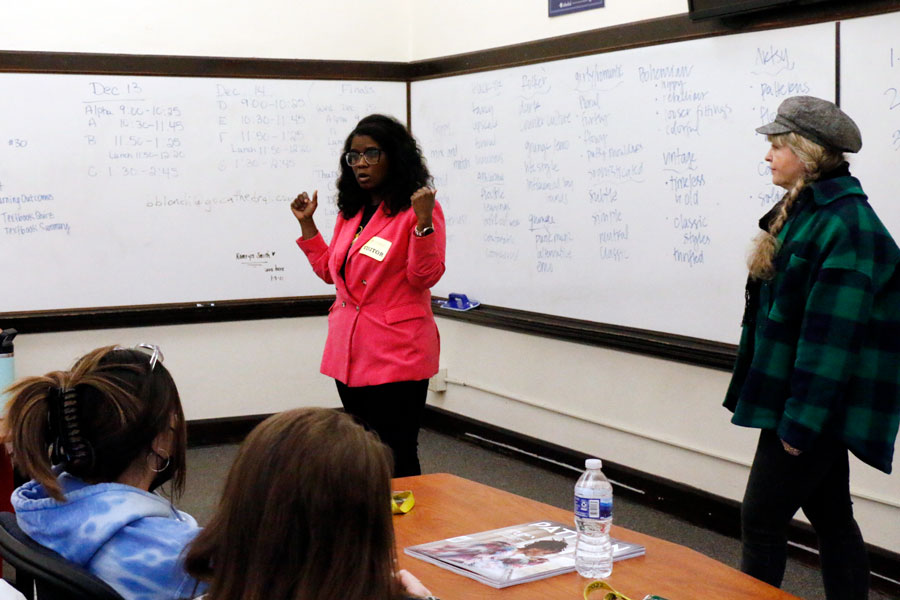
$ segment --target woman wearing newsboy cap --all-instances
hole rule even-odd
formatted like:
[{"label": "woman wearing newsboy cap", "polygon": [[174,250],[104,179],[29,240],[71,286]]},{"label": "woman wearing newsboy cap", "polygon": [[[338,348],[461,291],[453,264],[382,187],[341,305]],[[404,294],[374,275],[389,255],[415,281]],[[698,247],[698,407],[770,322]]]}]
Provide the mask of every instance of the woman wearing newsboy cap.
[{"label": "woman wearing newsboy cap", "polygon": [[772,143],[765,158],[771,168],[773,183],[787,190],[782,199],[760,221],[761,230],[751,251],[741,342],[725,405],[733,414],[732,423],[762,429],[742,505],[742,571],[779,587],[785,570],[787,526],[800,507],[818,534],[822,573],[827,599],[867,599],[869,567],[861,533],[853,517],[849,488],[848,450],[873,467],[889,474],[900,412],[900,250],[871,207],[858,180],[852,176],[842,153],[859,151],[863,142],[856,124],[833,103],[811,96],[788,97],[780,106],[775,121],[756,129]]}]

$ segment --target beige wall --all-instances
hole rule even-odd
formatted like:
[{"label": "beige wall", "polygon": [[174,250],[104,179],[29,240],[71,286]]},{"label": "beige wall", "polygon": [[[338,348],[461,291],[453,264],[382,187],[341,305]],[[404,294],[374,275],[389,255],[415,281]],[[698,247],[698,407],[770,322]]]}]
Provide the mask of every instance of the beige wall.
[{"label": "beige wall", "polygon": [[302,58],[336,60],[407,61],[409,48],[406,37],[410,0],[331,0],[325,1],[287,0],[89,0],[74,2],[67,0],[43,0],[32,2],[3,2],[0,11],[0,49],[17,50],[278,58]]},{"label": "beige wall", "polygon": [[159,345],[179,390],[188,420],[272,413],[299,406],[340,406],[333,381],[317,372],[328,326],[325,317],[304,318],[148,327],[20,335],[15,340],[16,376],[35,375],[69,366],[78,357],[93,348],[111,344],[129,346],[145,342]]},{"label": "beige wall", "polygon": [[46,0],[31,2],[5,2],[0,9],[0,50],[91,52],[344,60],[409,61],[472,51],[686,12],[688,0],[607,0],[606,7],[548,19],[546,0],[377,0],[332,0],[325,2],[273,0],[238,1],[220,0],[134,0],[127,2],[116,0]]},{"label": "beige wall", "polygon": [[687,12],[687,0],[606,0],[604,8],[589,10],[556,17],[548,18],[548,3],[543,0],[411,0],[410,56],[416,60],[469,52],[500,46],[504,46]]}]

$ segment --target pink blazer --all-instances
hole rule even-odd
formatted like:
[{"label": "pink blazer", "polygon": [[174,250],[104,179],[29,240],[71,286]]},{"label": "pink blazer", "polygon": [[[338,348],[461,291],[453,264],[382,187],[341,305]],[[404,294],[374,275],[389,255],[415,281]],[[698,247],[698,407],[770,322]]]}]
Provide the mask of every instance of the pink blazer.
[{"label": "pink blazer", "polygon": [[[374,214],[357,240],[353,240],[362,218],[362,211],[348,220],[338,215],[331,244],[327,245],[320,234],[309,240],[298,239],[297,244],[306,255],[315,273],[326,282],[336,285],[336,299],[329,312],[328,333],[320,372],[353,387],[429,378],[437,372],[439,363],[439,336],[432,310],[430,288],[438,282],[445,270],[446,233],[443,212],[436,202],[433,215],[434,233],[423,237],[414,236],[416,217],[411,207],[393,216],[386,215],[381,206]],[[385,242],[391,242],[381,261],[360,251],[367,247],[383,248]],[[345,256],[347,260],[344,279],[339,275]]]}]

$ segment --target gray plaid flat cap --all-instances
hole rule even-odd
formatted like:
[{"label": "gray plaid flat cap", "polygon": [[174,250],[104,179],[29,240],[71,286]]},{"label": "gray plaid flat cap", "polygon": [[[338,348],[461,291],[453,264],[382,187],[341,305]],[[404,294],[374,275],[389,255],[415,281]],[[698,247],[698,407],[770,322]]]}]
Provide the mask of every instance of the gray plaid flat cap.
[{"label": "gray plaid flat cap", "polygon": [[795,96],[786,99],[779,105],[775,121],[756,129],[759,134],[774,135],[794,132],[820,145],[854,153],[861,149],[862,143],[860,131],[854,121],[832,102],[811,96]]}]

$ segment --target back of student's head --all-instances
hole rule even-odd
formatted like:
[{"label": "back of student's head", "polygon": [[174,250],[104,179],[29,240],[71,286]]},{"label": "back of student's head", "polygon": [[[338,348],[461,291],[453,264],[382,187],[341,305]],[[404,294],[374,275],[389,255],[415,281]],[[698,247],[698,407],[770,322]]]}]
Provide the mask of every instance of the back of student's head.
[{"label": "back of student's head", "polygon": [[[4,422],[5,436],[13,447],[13,461],[23,474],[36,480],[57,500],[64,499],[52,468],[57,466],[89,483],[115,482],[136,460],[146,460],[149,468],[163,471],[156,479],[173,479],[173,491],[177,496],[183,488],[185,459],[186,429],[181,402],[173,379],[160,360],[151,361],[151,355],[141,350],[109,346],[94,350],[79,359],[70,371],[54,371],[43,376],[25,377],[11,386],[7,417]],[[168,461],[154,452],[152,442],[159,434],[167,432],[174,428],[174,441]]]},{"label": "back of student's head", "polygon": [[231,469],[218,510],[206,528],[197,536],[186,557],[187,572],[210,583],[209,600],[386,600],[400,596],[393,573],[394,545],[390,506],[390,452],[376,437],[343,413],[331,409],[305,408],[280,413],[267,419],[246,438]]}]

